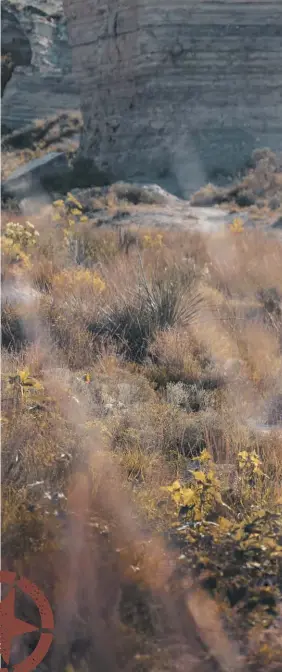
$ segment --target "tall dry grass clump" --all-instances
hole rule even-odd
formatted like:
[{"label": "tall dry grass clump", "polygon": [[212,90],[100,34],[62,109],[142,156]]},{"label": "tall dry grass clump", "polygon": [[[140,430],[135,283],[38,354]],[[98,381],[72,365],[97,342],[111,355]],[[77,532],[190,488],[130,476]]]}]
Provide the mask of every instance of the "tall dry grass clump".
[{"label": "tall dry grass clump", "polygon": [[[146,276],[141,258],[137,270],[127,265],[111,271],[115,280],[115,284],[108,278],[109,287],[108,300],[102,307],[97,320],[89,324],[89,330],[96,335],[116,341],[120,348],[129,359],[140,363],[146,355],[150,344],[154,339],[158,330],[167,330],[176,325],[187,325],[196,315],[202,298],[195,288],[192,275],[174,266],[168,266]],[[119,273],[118,285],[116,271]]]}]

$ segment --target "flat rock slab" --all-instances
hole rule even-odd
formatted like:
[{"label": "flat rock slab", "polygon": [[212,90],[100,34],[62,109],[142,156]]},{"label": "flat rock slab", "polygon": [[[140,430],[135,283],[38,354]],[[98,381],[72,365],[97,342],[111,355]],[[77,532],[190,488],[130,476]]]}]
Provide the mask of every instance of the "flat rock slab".
[{"label": "flat rock slab", "polygon": [[67,158],[65,152],[51,152],[39,158],[34,159],[15,170],[5,181],[2,185],[2,193],[5,195],[19,198],[24,198],[31,194],[35,194],[44,179],[53,178],[56,174],[61,175],[63,171],[67,170],[68,166]]}]

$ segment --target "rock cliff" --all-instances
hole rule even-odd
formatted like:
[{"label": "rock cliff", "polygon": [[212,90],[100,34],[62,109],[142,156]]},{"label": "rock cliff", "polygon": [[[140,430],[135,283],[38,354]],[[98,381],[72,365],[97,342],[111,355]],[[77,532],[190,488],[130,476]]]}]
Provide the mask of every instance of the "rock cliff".
[{"label": "rock cliff", "polygon": [[176,193],[187,195],[201,184],[211,180],[221,180],[239,170],[256,147],[265,146],[282,149],[282,0],[129,0],[64,0],[73,59],[74,76],[81,84],[85,128],[81,148],[84,155],[95,159],[97,166],[113,178],[156,182]]},{"label": "rock cliff", "polygon": [[20,66],[29,66],[32,58],[32,52],[29,40],[23,29],[19,20],[15,14],[2,7],[1,10],[1,98],[6,87],[12,76],[15,67]]},{"label": "rock cliff", "polygon": [[1,38],[2,70],[3,74],[2,87],[5,91],[2,101],[2,123],[12,129],[26,124],[37,118],[42,118],[64,110],[79,109],[79,98],[76,84],[71,71],[71,53],[68,43],[65,19],[61,0],[34,0],[30,3],[26,0],[16,0],[12,3],[8,0],[3,0],[1,10],[2,19],[1,28]]}]

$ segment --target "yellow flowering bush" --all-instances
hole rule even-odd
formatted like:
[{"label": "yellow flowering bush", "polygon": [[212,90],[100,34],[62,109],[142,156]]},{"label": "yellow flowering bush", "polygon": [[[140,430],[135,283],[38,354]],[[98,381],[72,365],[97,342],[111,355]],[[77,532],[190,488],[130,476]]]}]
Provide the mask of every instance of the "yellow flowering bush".
[{"label": "yellow flowering bush", "polygon": [[60,222],[67,225],[68,227],[72,227],[78,222],[88,222],[88,217],[82,213],[82,205],[74,195],[69,192],[65,201],[61,199],[57,200],[53,202],[53,206],[55,209],[53,216],[53,221]]},{"label": "yellow flowering bush", "polygon": [[151,234],[145,234],[142,239],[142,243],[143,247],[148,248],[155,248],[162,247],[163,243],[163,234],[159,233],[154,236]]},{"label": "yellow flowering bush", "polygon": [[8,381],[9,385],[16,386],[20,389],[22,396],[28,395],[32,391],[36,390],[43,391],[43,385],[35,378],[30,375],[29,367],[22,370],[18,370],[16,374],[9,376]]},{"label": "yellow flowering bush", "polygon": [[220,485],[219,481],[216,477],[215,471],[211,456],[207,450],[204,450],[200,456],[195,459],[203,465],[203,470],[191,470],[191,483],[187,486],[182,486],[178,480],[171,485],[163,488],[163,490],[169,493],[177,508],[181,509],[184,507],[191,520],[195,522],[204,520],[209,514],[213,513],[216,508],[217,504],[225,506],[221,498]]},{"label": "yellow flowering bush", "polygon": [[39,236],[39,233],[31,222],[27,221],[23,224],[16,222],[7,222],[4,232],[4,236],[6,240],[6,244],[11,245],[19,244],[21,248],[25,249],[36,244],[37,237]]},{"label": "yellow flowering bush", "polygon": [[3,235],[1,239],[2,253],[8,263],[20,262],[24,267],[30,267],[30,252],[35,245],[39,236],[39,233],[31,222],[27,221],[23,224],[16,222],[8,222],[4,229]]},{"label": "yellow flowering bush", "polygon": [[62,271],[54,277],[53,285],[55,290],[71,291],[75,293],[89,289],[93,290],[98,294],[103,292],[106,288],[106,284],[101,276],[95,271],[83,268],[71,269]]},{"label": "yellow flowering bush", "polygon": [[[191,477],[187,485],[176,481],[169,486],[162,488],[162,491],[168,493],[173,506],[173,516],[170,529],[171,536],[181,550],[180,560],[186,572],[190,571],[196,576],[203,588],[211,592],[227,608],[244,615],[245,624],[269,627],[279,608],[280,596],[279,576],[281,576],[282,560],[281,530],[282,531],[281,503],[279,499],[270,503],[260,494],[258,498],[257,481],[267,478],[261,468],[262,464],[256,452],[242,451],[238,453],[238,464],[235,472],[239,477],[239,499],[243,505],[240,513],[233,498],[232,507],[223,502],[221,494],[222,485],[216,476],[215,465],[207,450],[195,459],[200,463],[200,470],[190,470]],[[229,491],[223,491],[223,495],[227,496]]]},{"label": "yellow flowering bush", "polygon": [[242,233],[244,230],[244,223],[241,217],[235,217],[230,226],[230,231],[233,233]]},{"label": "yellow flowering bush", "polygon": [[68,193],[65,201],[60,199],[53,202],[53,206],[55,210],[53,216],[53,221],[57,223],[58,227],[62,229],[64,238],[64,242],[76,262],[79,261],[81,250],[79,230],[75,230],[75,227],[80,224],[88,222],[88,217],[83,213],[81,204],[72,193]]}]

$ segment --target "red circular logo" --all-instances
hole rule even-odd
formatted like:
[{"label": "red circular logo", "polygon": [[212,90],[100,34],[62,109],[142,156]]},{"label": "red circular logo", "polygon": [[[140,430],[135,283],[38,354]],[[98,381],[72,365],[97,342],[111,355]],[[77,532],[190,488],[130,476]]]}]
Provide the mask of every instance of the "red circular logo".
[{"label": "red circular logo", "polygon": [[[0,571],[0,580],[1,584],[8,584],[10,589],[7,595],[0,603],[0,650],[1,656],[6,665],[10,664],[11,646],[14,637],[28,633],[40,631],[40,638],[33,652],[21,662],[16,664],[12,668],[13,672],[30,672],[36,668],[46,655],[49,649],[53,639],[53,632],[44,632],[54,630],[54,620],[52,611],[48,600],[37,586],[24,578],[16,580],[16,573],[7,571]],[[16,588],[20,589],[21,591],[32,599],[37,607],[41,618],[41,627],[39,628],[15,617],[15,604]]]}]

